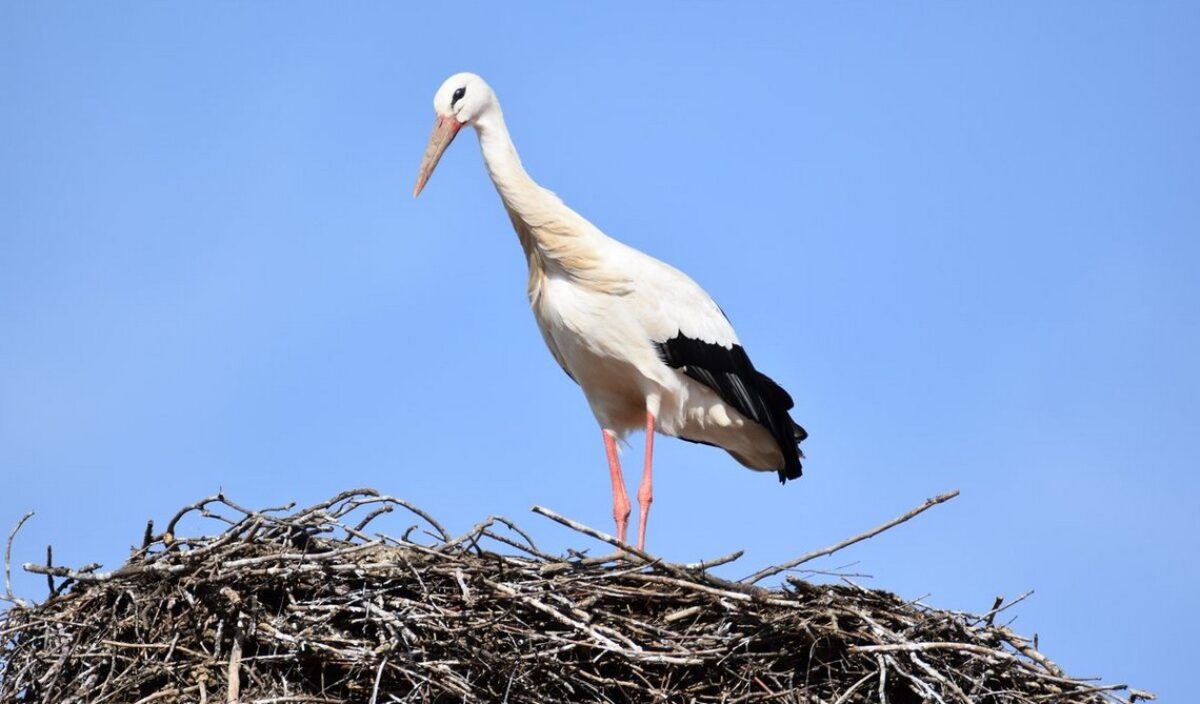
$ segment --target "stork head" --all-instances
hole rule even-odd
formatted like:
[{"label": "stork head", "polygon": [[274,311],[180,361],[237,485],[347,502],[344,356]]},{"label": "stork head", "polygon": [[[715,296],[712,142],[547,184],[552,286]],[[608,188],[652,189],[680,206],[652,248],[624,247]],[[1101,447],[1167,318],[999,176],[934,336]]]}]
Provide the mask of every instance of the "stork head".
[{"label": "stork head", "polygon": [[464,125],[473,124],[496,105],[495,96],[490,87],[480,76],[470,73],[458,73],[447,79],[436,92],[433,103],[436,116],[436,121],[422,160],[413,194],[414,198],[418,196],[428,180],[445,150]]}]

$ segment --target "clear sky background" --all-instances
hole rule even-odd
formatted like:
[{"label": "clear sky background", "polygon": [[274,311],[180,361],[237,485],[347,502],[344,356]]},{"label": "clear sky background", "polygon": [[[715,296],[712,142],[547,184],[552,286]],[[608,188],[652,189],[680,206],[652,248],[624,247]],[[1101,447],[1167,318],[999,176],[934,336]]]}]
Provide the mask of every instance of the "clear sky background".
[{"label": "clear sky background", "polygon": [[[27,508],[39,511],[17,540],[17,560],[36,560],[49,542],[64,562],[119,564],[146,523],[221,487],[245,505],[318,500],[350,486],[370,486],[415,501],[460,531],[493,512],[516,518],[553,549],[588,542],[526,511],[535,502],[609,530],[611,505],[600,434],[580,392],[552,362],[527,308],[523,257],[469,134],[458,138],[419,201],[409,196],[441,81],[455,71],[477,71],[495,87],[529,173],[610,234],[688,271],[722,304],[757,364],[796,396],[795,418],[810,430],[805,477],[783,487],[711,448],[661,440],[649,548],[680,562],[747,549],[732,577],[842,539],[954,487],[962,497],[821,565],[874,574],[867,584],[943,607],[986,610],[996,595],[1036,590],[1014,623],[1073,673],[1133,683],[1180,702],[1194,693],[1200,508],[1200,5],[1182,2],[712,4],[180,3],[5,3],[0,7],[0,523],[4,533]],[[18,592],[41,597],[43,580],[17,575]],[[626,454],[633,486],[642,445],[639,436]]]}]

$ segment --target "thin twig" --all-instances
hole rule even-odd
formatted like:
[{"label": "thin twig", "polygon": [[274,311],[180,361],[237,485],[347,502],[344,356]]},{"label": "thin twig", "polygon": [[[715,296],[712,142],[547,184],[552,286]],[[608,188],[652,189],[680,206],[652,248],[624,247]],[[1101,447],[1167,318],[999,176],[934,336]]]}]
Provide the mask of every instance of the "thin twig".
[{"label": "thin twig", "polygon": [[754,584],[761,580],[775,575],[817,558],[832,554],[844,548],[870,538],[895,526],[905,522],[935,506],[958,496],[960,492],[956,489],[952,491],[929,499],[922,505],[913,509],[902,515],[872,529],[824,548],[807,553],[789,562],[763,569],[739,581],[749,584]]},{"label": "thin twig", "polygon": [[709,574],[687,569],[685,566],[674,564],[652,555],[617,538],[563,516],[549,509],[534,505],[532,511],[579,532],[612,545],[640,559],[648,565],[654,565],[675,576],[691,579],[693,574],[704,574],[704,578],[725,588],[748,594],[758,594],[762,592],[751,585],[728,581]]},{"label": "thin twig", "polygon": [[5,552],[4,563],[5,594],[3,600],[23,607],[27,607],[28,603],[13,594],[11,582],[11,555],[13,543],[17,534],[22,527],[29,519],[35,515],[34,511],[30,510],[24,515],[19,520],[8,536]]},{"label": "thin twig", "polygon": [[381,661],[377,670],[372,688],[372,693],[368,704],[376,704],[378,696],[380,683],[384,669],[387,664],[388,660],[385,656]]}]

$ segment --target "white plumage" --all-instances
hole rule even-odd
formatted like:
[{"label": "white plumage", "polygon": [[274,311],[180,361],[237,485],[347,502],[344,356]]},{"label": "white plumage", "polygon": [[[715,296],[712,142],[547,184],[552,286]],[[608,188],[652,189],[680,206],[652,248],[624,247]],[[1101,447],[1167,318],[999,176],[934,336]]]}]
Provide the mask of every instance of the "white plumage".
[{"label": "white plumage", "polygon": [[651,500],[652,432],[718,446],[752,469],[778,471],[781,481],[801,475],[799,443],[807,435],[787,414],[793,403],[785,391],[751,365],[729,321],[709,295],[681,271],[609,237],[532,180],[521,165],[494,93],[480,77],[464,72],[448,78],[433,98],[437,121],[420,168],[414,196],[423,188],[441,155],[463,125],[475,127],[487,169],[516,230],[529,266],[528,294],[539,329],[557,362],[581,387],[603,432],[613,481],[614,513],[620,539],[624,540],[630,507],[615,450],[615,440],[644,427],[648,432],[645,470],[638,495],[641,506],[639,545],[644,544],[646,518]]}]

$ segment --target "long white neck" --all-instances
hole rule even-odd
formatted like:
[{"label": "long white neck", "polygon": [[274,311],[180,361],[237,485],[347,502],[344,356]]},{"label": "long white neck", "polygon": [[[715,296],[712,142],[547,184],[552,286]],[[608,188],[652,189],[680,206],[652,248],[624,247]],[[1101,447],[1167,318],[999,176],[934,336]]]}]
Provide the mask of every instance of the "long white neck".
[{"label": "long white neck", "polygon": [[530,274],[528,292],[535,307],[540,298],[545,276],[563,275],[579,284],[604,293],[621,294],[628,292],[628,282],[620,274],[608,271],[598,253],[596,246],[607,238],[593,226],[566,206],[552,193],[538,186],[524,170],[510,136],[498,105],[494,105],[474,122],[487,169],[508,213],[526,256]]},{"label": "long white neck", "polygon": [[494,105],[474,123],[485,163],[491,179],[507,209],[530,224],[534,224],[548,209],[561,202],[538,186],[524,169],[510,135],[498,104]]}]

